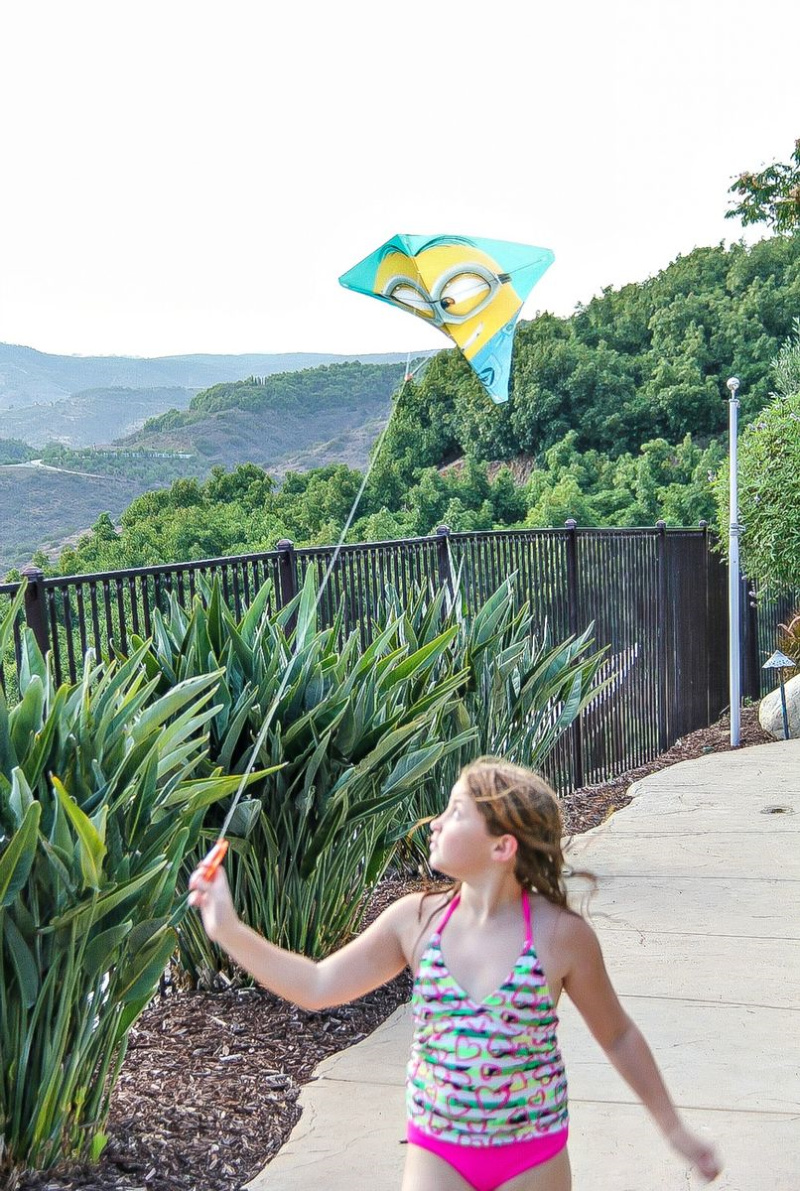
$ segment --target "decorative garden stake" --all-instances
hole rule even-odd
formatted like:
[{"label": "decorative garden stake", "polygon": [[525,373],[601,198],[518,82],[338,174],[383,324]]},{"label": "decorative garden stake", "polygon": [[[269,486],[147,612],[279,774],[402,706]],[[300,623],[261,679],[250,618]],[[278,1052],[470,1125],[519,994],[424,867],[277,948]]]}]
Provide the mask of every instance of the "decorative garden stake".
[{"label": "decorative garden stake", "polygon": [[784,734],[784,739],[790,739],[783,670],[796,668],[796,663],[780,650],[776,650],[762,667],[764,669],[777,669],[779,673],[779,678]]}]

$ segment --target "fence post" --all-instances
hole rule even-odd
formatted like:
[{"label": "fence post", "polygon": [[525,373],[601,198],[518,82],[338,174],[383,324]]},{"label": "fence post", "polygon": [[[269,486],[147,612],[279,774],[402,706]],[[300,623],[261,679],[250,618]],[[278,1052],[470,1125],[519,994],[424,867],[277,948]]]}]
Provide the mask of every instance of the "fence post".
[{"label": "fence post", "polygon": [[667,632],[668,596],[666,545],[666,522],[661,519],[655,523],[658,531],[657,548],[657,651],[658,690],[660,694],[658,714],[658,753],[666,752],[668,746],[668,726],[667,705],[669,688],[667,668],[668,651],[667,646],[668,639]]},{"label": "fence post", "polygon": [[440,525],[436,530],[436,547],[439,584],[446,584],[452,598],[453,592],[453,584],[449,544],[450,528],[446,525]]},{"label": "fence post", "polygon": [[[278,574],[280,607],[284,607],[293,599],[297,592],[296,556],[293,542],[288,539],[282,539],[275,544],[278,552]],[[290,631],[294,626],[295,619],[293,616],[287,626]]]},{"label": "fence post", "polygon": [[42,585],[45,573],[38,567],[32,565],[22,569],[21,574],[27,581],[24,599],[24,612],[27,625],[32,631],[43,656],[47,653],[49,646],[49,637],[46,625],[44,598],[44,591]]},{"label": "fence post", "polygon": [[[577,549],[577,522],[570,517],[564,524],[567,531],[566,545],[567,594],[569,634],[576,638],[581,630],[579,619],[579,595]],[[582,723],[582,714],[573,721],[572,727],[573,777],[575,788],[579,790],[584,784],[584,749]]]},{"label": "fence post", "polygon": [[702,518],[699,522],[699,527],[703,534],[704,564],[703,568],[704,580],[703,614],[703,638],[705,653],[706,725],[711,726],[711,636],[712,628],[710,610],[710,544],[708,522]]}]

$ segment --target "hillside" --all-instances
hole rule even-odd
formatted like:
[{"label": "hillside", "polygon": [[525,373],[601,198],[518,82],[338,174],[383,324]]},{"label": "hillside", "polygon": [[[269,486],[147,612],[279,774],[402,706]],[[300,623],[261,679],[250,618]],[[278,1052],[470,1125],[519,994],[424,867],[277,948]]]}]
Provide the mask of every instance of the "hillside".
[{"label": "hillside", "polygon": [[42,447],[51,442],[57,442],[77,448],[109,443],[140,428],[147,419],[172,408],[185,410],[198,390],[173,386],[169,387],[139,388],[112,387],[84,390],[52,402],[16,407],[0,412],[0,431],[3,437],[21,438],[34,447]]},{"label": "hillside", "polygon": [[[196,396],[185,412],[172,411],[148,421],[142,429],[117,444],[126,448],[190,453],[199,457],[197,475],[205,475],[212,465],[234,466],[244,462],[254,462],[277,474],[286,470],[290,460],[311,450],[318,459],[321,451],[325,461],[346,459],[354,466],[362,466],[367,459],[370,442],[388,416],[392,394],[402,381],[403,369],[395,363],[367,365],[356,362],[335,364],[236,383],[217,385]],[[364,442],[360,430],[367,422],[376,424]],[[352,438],[362,439],[362,445],[356,449]]]},{"label": "hillside", "polygon": [[[254,353],[241,355],[195,354],[152,358],[68,356],[40,352],[28,347],[0,343],[0,411],[58,401],[86,390],[124,388],[136,389],[177,388],[196,391],[223,382],[240,380],[251,375],[264,376],[358,358],[366,363],[386,363],[406,358],[399,353],[376,355],[351,356],[316,353]],[[0,420],[0,435],[6,437]]]},{"label": "hillside", "polygon": [[143,489],[139,485],[125,480],[67,472],[54,472],[31,465],[0,466],[0,576],[13,567],[24,566],[36,550],[44,549],[50,552],[68,537],[91,526],[103,510],[117,517]]},{"label": "hillside", "polygon": [[361,471],[366,468],[372,447],[386,423],[386,416],[365,422],[334,438],[282,455],[269,470],[270,475],[281,481],[288,472],[307,472],[337,464]]}]

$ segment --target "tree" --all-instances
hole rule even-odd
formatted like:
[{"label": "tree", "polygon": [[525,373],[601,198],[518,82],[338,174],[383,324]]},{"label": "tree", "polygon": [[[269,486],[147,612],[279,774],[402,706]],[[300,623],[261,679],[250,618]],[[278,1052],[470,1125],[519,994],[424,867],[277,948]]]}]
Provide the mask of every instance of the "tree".
[{"label": "tree", "polygon": [[776,392],[780,397],[790,397],[800,391],[800,318],[795,318],[793,325],[793,336],[786,340],[773,362]]},{"label": "tree", "polygon": [[[797,587],[800,583],[800,423],[800,326],[796,326],[794,339],[787,341],[773,364],[778,389],[772,401],[744,431],[739,454],[739,517],[744,526],[741,542],[743,570],[764,587]],[[729,519],[728,468],[721,468],[717,481],[716,494],[721,524]]]},{"label": "tree", "polygon": [[739,199],[736,206],[726,213],[725,218],[739,218],[744,226],[763,222],[776,232],[790,234],[800,229],[800,139],[797,139],[789,163],[774,162],[758,173],[744,171],[728,190]]}]

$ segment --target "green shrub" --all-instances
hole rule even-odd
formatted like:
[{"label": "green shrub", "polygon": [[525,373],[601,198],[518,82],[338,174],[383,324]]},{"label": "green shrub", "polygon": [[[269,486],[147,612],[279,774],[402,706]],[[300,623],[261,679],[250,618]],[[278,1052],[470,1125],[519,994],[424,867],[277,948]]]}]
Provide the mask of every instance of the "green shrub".
[{"label": "green shrub", "polygon": [[[207,771],[206,724],[218,711],[212,703],[219,676],[213,672],[193,677],[158,697],[142,666],[144,646],[122,664],[94,665],[90,653],[79,684],[56,686],[29,630],[24,631],[19,673],[20,701],[10,710],[0,693],[0,1170],[21,1166],[45,1168],[64,1158],[97,1158],[102,1149],[110,1095],[123,1059],[130,1027],[148,1002],[176,945],[176,928],[183,911],[174,894],[185,851],[195,842],[206,807],[230,790],[235,781]],[[22,591],[0,627],[0,646],[5,646]],[[208,776],[195,776],[202,764]]]}]

